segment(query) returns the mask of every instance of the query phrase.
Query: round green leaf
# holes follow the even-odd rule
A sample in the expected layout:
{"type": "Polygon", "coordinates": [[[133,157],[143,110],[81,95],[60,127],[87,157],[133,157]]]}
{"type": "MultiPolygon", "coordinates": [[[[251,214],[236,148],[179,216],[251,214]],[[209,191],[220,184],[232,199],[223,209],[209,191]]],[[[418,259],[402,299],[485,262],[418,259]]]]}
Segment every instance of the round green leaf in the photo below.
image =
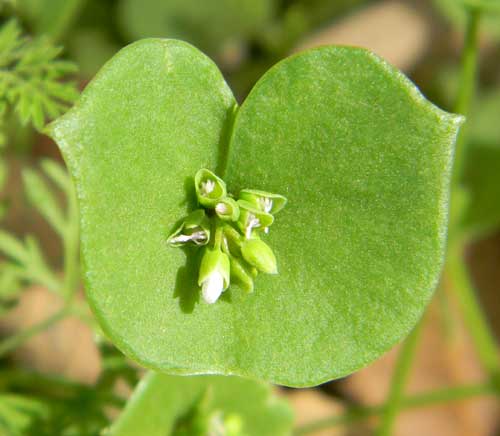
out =
{"type": "Polygon", "coordinates": [[[254,353],[240,353],[238,363],[243,367],[259,368],[261,376],[287,383],[312,384],[349,374],[379,356],[407,334],[418,320],[435,287],[442,263],[447,214],[448,183],[452,151],[460,119],[432,106],[404,76],[367,50],[341,47],[327,47],[303,53],[282,62],[269,71],[254,88],[239,111],[234,126],[226,180],[231,191],[251,187],[283,194],[288,200],[286,208],[279,214],[268,238],[276,255],[280,272],[276,277],[258,276],[252,298],[235,298],[232,303],[243,306],[235,321],[240,337],[254,353]]]}
{"type": "Polygon", "coordinates": [[[188,44],[167,40],[148,40],[131,45],[111,60],[84,93],[80,104],[52,126],[52,133],[62,149],[77,183],[82,215],[82,240],[87,294],[105,332],[125,353],[149,367],[176,374],[214,373],[242,375],[294,386],[312,385],[348,374],[378,357],[408,333],[419,318],[436,284],[442,261],[446,224],[448,188],[453,144],[461,118],[442,112],[425,100],[411,82],[374,55],[359,48],[328,47],[305,52],[281,62],[260,80],[233,120],[234,101],[220,74],[209,60],[188,44]],[[288,200],[265,239],[276,255],[279,275],[258,275],[251,295],[232,285],[215,305],[201,305],[197,283],[199,260],[195,252],[168,247],[165,241],[179,219],[187,215],[195,197],[192,176],[201,168],[213,169],[227,165],[224,178],[231,193],[248,188],[283,194],[288,200]],[[230,156],[224,155],[230,135],[230,156]]]}
{"type": "Polygon", "coordinates": [[[139,384],[122,414],[104,436],[134,436],[138,435],[161,436],[172,434],[172,430],[181,422],[188,428],[190,419],[196,419],[195,409],[200,406],[196,403],[204,402],[202,406],[209,413],[218,413],[225,417],[235,415],[241,420],[243,434],[250,436],[282,436],[290,434],[293,419],[291,409],[287,402],[274,396],[269,386],[258,382],[235,377],[208,376],[190,377],[169,376],[157,373],[149,373],[139,384]]]}

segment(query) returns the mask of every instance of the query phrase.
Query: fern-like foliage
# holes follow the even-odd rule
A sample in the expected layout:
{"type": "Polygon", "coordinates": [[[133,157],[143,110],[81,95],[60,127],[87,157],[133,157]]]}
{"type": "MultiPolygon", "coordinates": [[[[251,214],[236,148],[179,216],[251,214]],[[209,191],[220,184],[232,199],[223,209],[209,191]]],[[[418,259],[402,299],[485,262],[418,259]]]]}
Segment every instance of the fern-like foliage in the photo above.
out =
{"type": "MultiPolygon", "coordinates": [[[[42,215],[53,228],[62,241],[64,247],[73,246],[72,250],[65,250],[65,262],[75,265],[73,269],[78,272],[78,215],[76,203],[76,197],[71,179],[63,167],[51,160],[43,160],[41,164],[42,172],[26,169],[22,172],[26,196],[35,209],[42,215]],[[64,194],[66,207],[59,202],[55,190],[56,186],[64,194]]],[[[26,285],[41,285],[63,297],[67,297],[64,283],[50,267],[40,246],[37,239],[31,234],[21,239],[4,230],[0,229],[0,254],[3,258],[0,262],[0,315],[14,306],[26,285]]]]}
{"type": "Polygon", "coordinates": [[[74,63],[59,59],[61,48],[53,45],[48,39],[43,37],[31,39],[23,36],[19,25],[16,20],[11,20],[3,25],[0,29],[0,120],[4,117],[7,110],[12,109],[16,112],[23,124],[32,123],[37,130],[42,130],[47,119],[57,117],[66,110],[73,101],[77,98],[78,94],[75,84],[64,80],[68,75],[74,73],[77,69],[74,63]]]}

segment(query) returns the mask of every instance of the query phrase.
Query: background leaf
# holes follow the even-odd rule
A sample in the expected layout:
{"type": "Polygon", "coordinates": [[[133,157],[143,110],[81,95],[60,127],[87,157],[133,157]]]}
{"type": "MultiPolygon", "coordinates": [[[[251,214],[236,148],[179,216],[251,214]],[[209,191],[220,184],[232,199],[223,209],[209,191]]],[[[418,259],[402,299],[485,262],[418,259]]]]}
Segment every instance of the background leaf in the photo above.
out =
{"type": "Polygon", "coordinates": [[[67,31],[73,23],[85,0],[17,0],[16,5],[21,13],[30,23],[37,34],[47,34],[54,40],[61,38],[67,31]]]}
{"type": "Polygon", "coordinates": [[[30,430],[33,425],[48,415],[48,406],[44,404],[36,399],[9,394],[0,394],[0,428],[2,434],[9,435],[18,436],[30,434],[30,430]]]}
{"type": "Polygon", "coordinates": [[[466,192],[466,208],[462,222],[463,229],[469,238],[476,239],[485,237],[500,227],[500,127],[498,121],[498,115],[500,111],[500,88],[491,88],[477,96],[473,111],[467,125],[467,131],[468,143],[466,149],[466,155],[463,182],[466,192]]]}
{"type": "Polygon", "coordinates": [[[235,377],[210,376],[186,377],[168,376],[151,372],[139,384],[122,414],[105,436],[134,436],[140,434],[151,436],[162,436],[170,433],[179,421],[184,419],[200,400],[204,401],[203,397],[208,396],[208,413],[219,412],[224,416],[236,414],[242,421],[244,436],[277,436],[290,434],[292,423],[292,412],[285,400],[281,400],[273,395],[269,386],[258,382],[235,377]]]}
{"type": "Polygon", "coordinates": [[[38,210],[41,214],[59,235],[65,235],[66,223],[64,214],[60,205],[55,196],[43,178],[36,172],[30,169],[25,169],[22,174],[27,196],[34,208],[38,210]]]}
{"type": "Polygon", "coordinates": [[[196,0],[166,0],[159,2],[155,0],[122,0],[119,11],[124,33],[132,39],[137,39],[147,37],[166,37],[183,39],[198,46],[202,49],[214,53],[220,52],[224,48],[225,44],[239,42],[242,38],[257,34],[264,25],[270,21],[275,7],[275,0],[217,0],[209,2],[200,2],[196,0]]]}
{"type": "Polygon", "coordinates": [[[500,227],[500,144],[490,146],[477,143],[471,143],[468,147],[467,151],[464,178],[464,184],[466,188],[467,204],[462,224],[469,237],[476,238],[481,238],[491,233],[500,227]]]}
{"type": "Polygon", "coordinates": [[[294,386],[311,385],[348,374],[380,356],[412,329],[435,288],[442,260],[452,148],[460,118],[447,114],[428,103],[408,80],[374,55],[360,49],[331,47],[310,51],[290,58],[277,65],[260,80],[236,116],[227,173],[229,191],[235,192],[242,188],[260,189],[286,195],[290,202],[274,223],[269,240],[278,258],[279,276],[257,278],[255,292],[249,296],[234,287],[214,306],[198,304],[197,255],[165,246],[166,235],[186,213],[193,198],[193,176],[200,167],[223,168],[234,102],[219,72],[207,58],[187,44],[169,40],[146,40],[129,46],[110,61],[86,90],[79,105],[52,125],[52,133],[63,151],[77,184],[82,216],[82,238],[87,294],[104,330],[121,349],[145,365],[172,373],[214,373],[243,375],[294,386]]]}
{"type": "Polygon", "coordinates": [[[500,37],[500,3],[496,0],[434,0],[435,5],[440,12],[450,20],[451,23],[464,30],[465,26],[466,16],[468,7],[473,7],[485,12],[482,21],[482,29],[491,36],[498,40],[500,37]]]}
{"type": "MultiPolygon", "coordinates": [[[[0,28],[0,129],[8,107],[14,109],[22,124],[32,123],[36,129],[42,130],[45,124],[45,118],[55,118],[62,114],[79,95],[73,83],[60,81],[76,71],[76,65],[70,62],[59,59],[61,48],[54,46],[47,37],[41,37],[34,39],[28,39],[21,34],[21,29],[15,19],[11,19],[0,28]]],[[[0,142],[4,141],[5,135],[1,135],[0,142]]]]}
{"type": "Polygon", "coordinates": [[[481,93],[476,99],[474,103],[474,109],[468,121],[468,135],[471,142],[476,142],[482,144],[494,144],[500,148],[500,126],[498,122],[498,115],[500,112],[500,88],[490,88],[485,92],[481,93]]]}

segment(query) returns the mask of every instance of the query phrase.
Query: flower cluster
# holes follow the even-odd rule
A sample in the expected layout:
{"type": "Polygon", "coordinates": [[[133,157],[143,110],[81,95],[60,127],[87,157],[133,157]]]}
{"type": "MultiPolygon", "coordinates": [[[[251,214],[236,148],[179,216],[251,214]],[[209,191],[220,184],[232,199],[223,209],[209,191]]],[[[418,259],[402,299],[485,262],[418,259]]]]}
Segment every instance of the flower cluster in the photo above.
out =
{"type": "Polygon", "coordinates": [[[200,169],[195,176],[195,185],[197,198],[200,208],[189,214],[182,223],[169,237],[167,241],[172,247],[180,247],[189,244],[202,247],[204,251],[199,270],[198,283],[201,287],[204,301],[210,304],[215,303],[223,292],[228,289],[230,282],[234,282],[247,292],[254,292],[254,279],[258,273],[277,274],[276,258],[271,248],[259,237],[263,234],[267,234],[274,221],[274,215],[284,207],[287,201],[283,196],[262,191],[245,189],[240,192],[237,199],[228,193],[225,182],[207,169],[200,169]]]}

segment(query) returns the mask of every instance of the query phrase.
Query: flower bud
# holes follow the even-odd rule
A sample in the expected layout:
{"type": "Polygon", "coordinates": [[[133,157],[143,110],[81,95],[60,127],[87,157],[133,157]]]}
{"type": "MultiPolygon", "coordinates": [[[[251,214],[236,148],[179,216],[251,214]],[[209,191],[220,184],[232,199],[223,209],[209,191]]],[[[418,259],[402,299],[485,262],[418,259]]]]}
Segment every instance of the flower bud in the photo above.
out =
{"type": "Polygon", "coordinates": [[[284,196],[277,194],[270,193],[263,191],[257,190],[245,189],[240,192],[239,198],[251,204],[256,208],[264,212],[271,214],[275,214],[285,207],[287,200],[284,196]]]}
{"type": "Polygon", "coordinates": [[[179,247],[191,242],[198,246],[205,245],[210,241],[210,225],[203,209],[198,209],[187,216],[181,224],[167,239],[167,243],[174,247],[179,247]]]}
{"type": "Polygon", "coordinates": [[[254,238],[245,241],[241,247],[241,252],[244,260],[262,272],[270,274],[278,274],[276,258],[271,248],[266,243],[259,239],[254,238]]]}
{"type": "Polygon", "coordinates": [[[245,292],[249,293],[253,292],[254,288],[254,283],[251,274],[239,260],[233,257],[232,257],[230,261],[230,271],[231,281],[236,284],[240,286],[245,292]]]}
{"type": "Polygon", "coordinates": [[[221,220],[226,221],[237,221],[240,214],[240,210],[238,205],[236,201],[229,197],[225,197],[218,202],[215,207],[215,211],[217,215],[221,220]]]}
{"type": "Polygon", "coordinates": [[[230,281],[230,264],[229,257],[220,250],[207,248],[202,259],[199,272],[198,283],[202,288],[202,296],[205,302],[209,304],[215,303],[223,291],[224,291],[229,287],[230,281]]]}
{"type": "Polygon", "coordinates": [[[195,186],[198,202],[203,206],[213,208],[222,198],[226,197],[227,192],[225,182],[207,169],[200,169],[195,176],[195,186]]]}
{"type": "Polygon", "coordinates": [[[227,224],[223,224],[223,232],[224,236],[227,240],[229,243],[230,247],[233,246],[239,248],[243,239],[242,235],[235,229],[231,226],[227,224]]]}

